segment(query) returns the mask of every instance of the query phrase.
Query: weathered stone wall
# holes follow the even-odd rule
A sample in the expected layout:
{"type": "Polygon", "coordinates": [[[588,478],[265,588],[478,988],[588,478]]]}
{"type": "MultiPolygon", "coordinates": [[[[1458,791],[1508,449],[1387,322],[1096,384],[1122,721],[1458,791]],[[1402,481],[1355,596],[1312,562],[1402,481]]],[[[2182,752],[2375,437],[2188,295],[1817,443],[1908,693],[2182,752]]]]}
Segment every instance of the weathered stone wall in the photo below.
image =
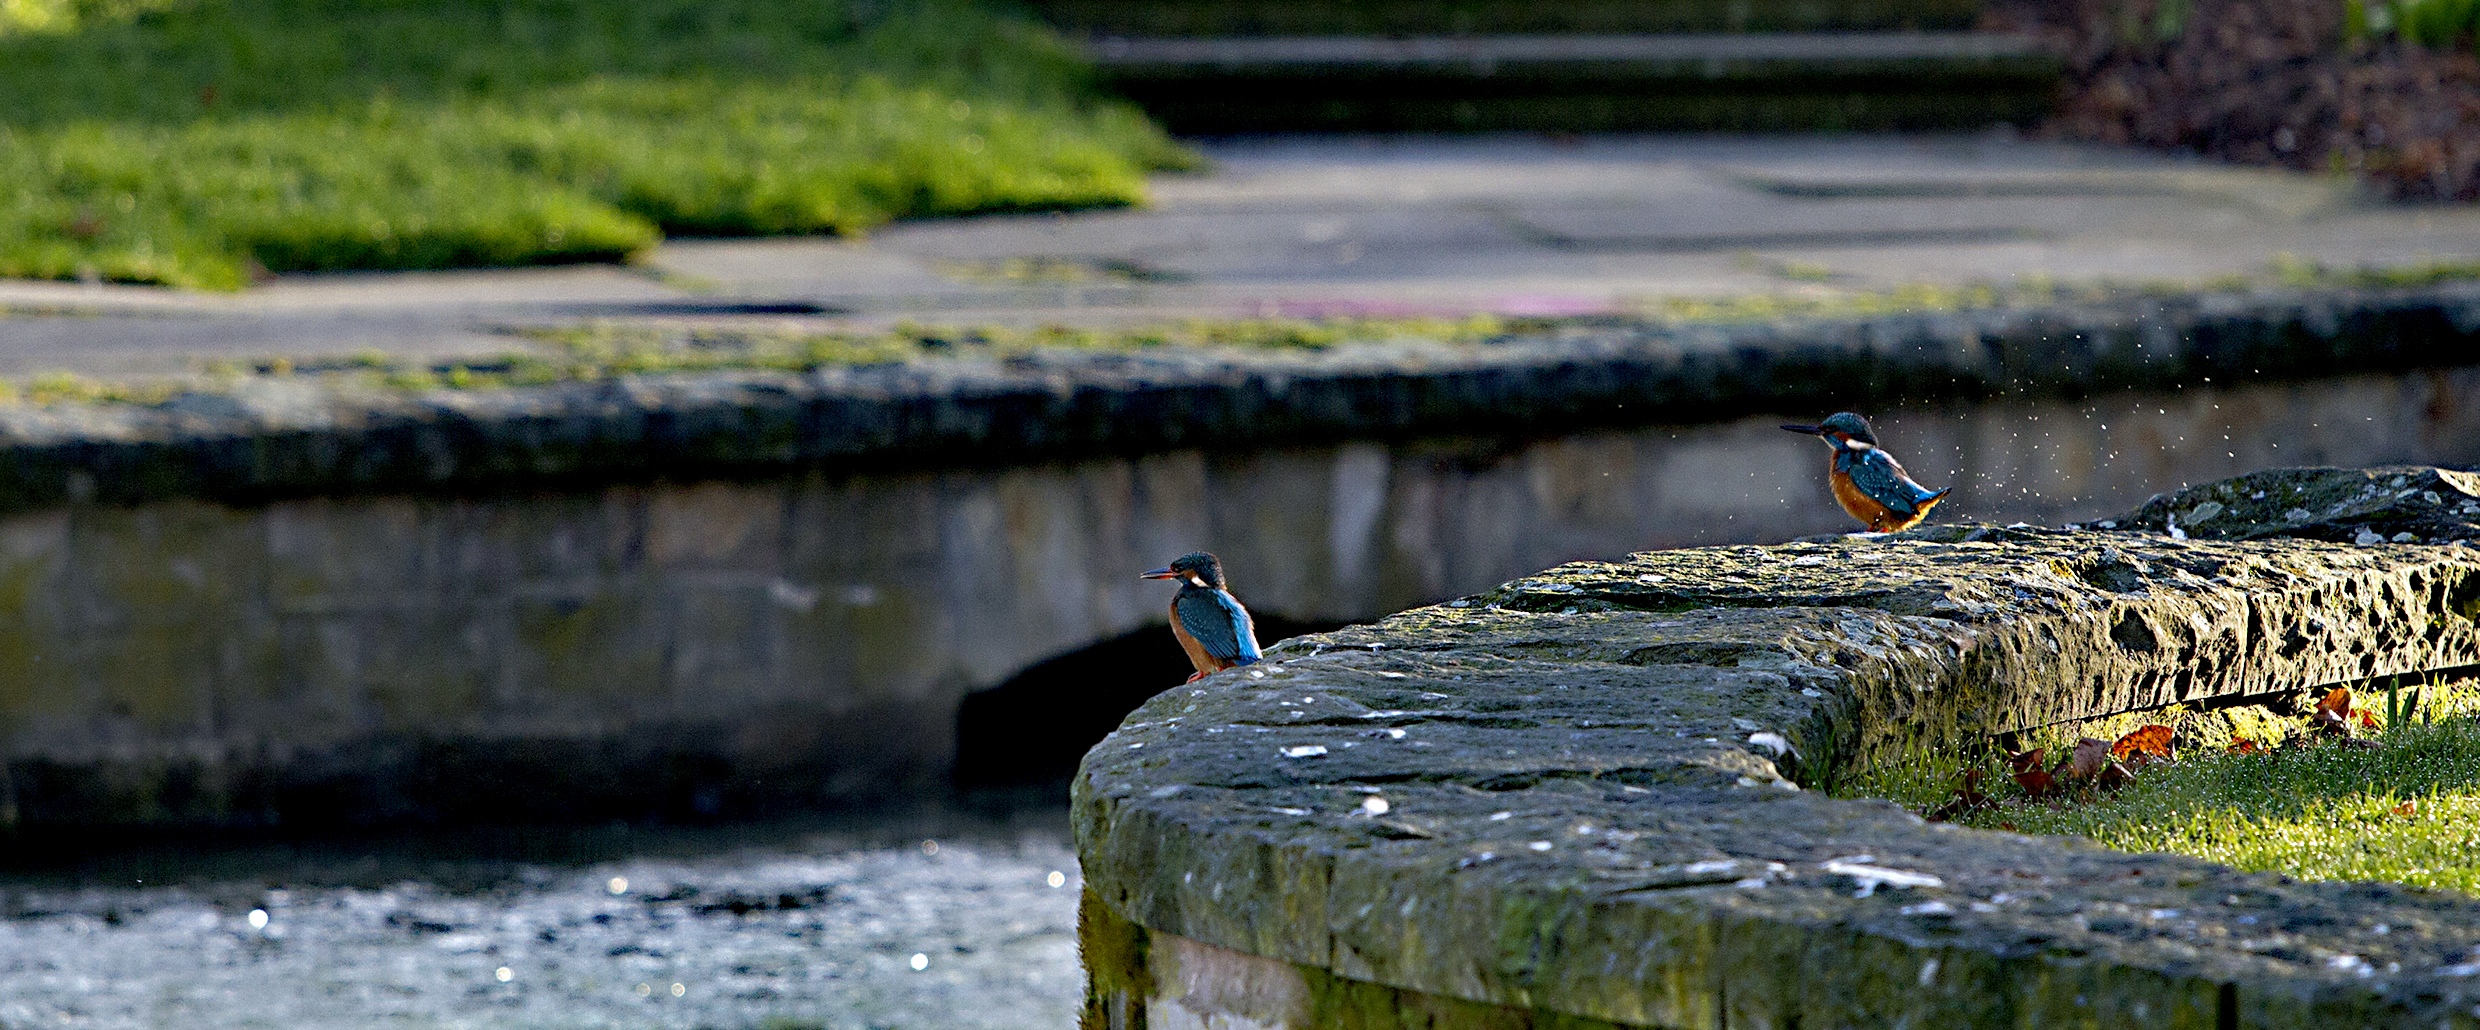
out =
{"type": "MultiPolygon", "coordinates": [[[[401,494],[230,505],[179,499],[128,505],[78,503],[0,518],[0,753],[21,822],[177,823],[682,814],[878,797],[936,782],[948,765],[960,701],[1039,660],[1161,622],[1164,590],[1132,575],[1200,545],[1222,552],[1244,597],[1261,612],[1305,620],[1358,620],[1478,589],[1559,561],[1644,547],[1830,532],[1848,523],[1822,494],[1822,450],[1763,421],[1596,433],[1517,445],[1484,440],[1353,444],[1241,454],[1187,452],[1014,469],[619,486],[543,493],[401,494]]],[[[1946,511],[2043,522],[2135,505],[2156,483],[2208,477],[2246,459],[2309,453],[2347,460],[2395,453],[2480,462],[2480,370],[2140,397],[1896,413],[1880,422],[1919,474],[1960,487],[1946,511]]]]}
{"type": "Polygon", "coordinates": [[[2480,661],[2480,547],[2178,540],[2157,534],[1944,528],[1886,538],[1655,553],[1555,569],[1485,594],[1280,648],[1269,662],[1158,696],[1087,756],[1074,801],[1086,884],[1091,1026],[1479,1026],[1840,1027],[1917,1026],[2480,1027],[2480,900],[2376,884],[2303,884],[2173,856],[2114,853],[2067,841],[1928,824],[1887,804],[1832,800],[1811,789],[1872,756],[2054,721],[2480,661]]]}
{"type": "Polygon", "coordinates": [[[0,510],[26,510],[79,499],[126,503],[183,496],[252,504],[274,498],[372,493],[579,488],[666,478],[771,477],[804,470],[996,465],[1197,448],[1238,449],[1470,432],[1476,426],[1532,434],[1598,425],[1689,424],[1759,411],[1881,407],[1901,399],[2083,396],[2093,392],[2469,365],[2480,328],[2480,283],[2451,282],[2417,289],[2337,289],[2123,299],[2106,303],[1895,316],[1703,325],[1583,325],[1472,344],[1393,343],[1319,351],[1162,348],[1128,353],[1063,351],[824,368],[809,374],[750,372],[638,377],[514,390],[405,393],[301,377],[267,377],[154,405],[0,405],[0,510]]]}
{"type": "MultiPolygon", "coordinates": [[[[1548,441],[1438,440],[1231,453],[1182,452],[1010,469],[620,485],[540,492],[404,493],[230,504],[176,498],[124,506],[87,501],[0,517],[0,756],[21,822],[179,823],[677,814],[864,799],[935,783],[948,765],[960,700],[1040,660],[1160,622],[1164,591],[1132,574],[1202,545],[1225,555],[1243,597],[1260,611],[1302,620],[1358,620],[1482,588],[1560,561],[1645,547],[1831,532],[1849,524],[1823,495],[1821,449],[1760,419],[1706,426],[1593,432],[1548,441]]],[[[1919,475],[1960,489],[1942,512],[2045,522],[2134,506],[2158,484],[2215,476],[2246,460],[2399,456],[2480,463],[2480,369],[2062,402],[2019,401],[1890,415],[1879,423],[1919,475]]]]}

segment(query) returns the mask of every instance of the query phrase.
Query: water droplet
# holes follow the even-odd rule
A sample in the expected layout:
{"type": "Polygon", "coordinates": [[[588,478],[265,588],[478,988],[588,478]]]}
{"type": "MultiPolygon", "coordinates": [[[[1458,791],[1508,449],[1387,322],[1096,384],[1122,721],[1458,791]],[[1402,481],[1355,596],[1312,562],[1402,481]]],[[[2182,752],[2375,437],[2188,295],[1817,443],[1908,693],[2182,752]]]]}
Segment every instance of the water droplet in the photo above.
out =
{"type": "Polygon", "coordinates": [[[928,956],[923,953],[913,953],[908,962],[910,968],[916,971],[926,970],[930,961],[928,956]]]}
{"type": "Polygon", "coordinates": [[[269,923],[269,914],[263,909],[253,909],[248,914],[247,921],[254,930],[264,930],[269,923]]]}
{"type": "Polygon", "coordinates": [[[1050,872],[1046,878],[1047,885],[1052,888],[1059,888],[1065,885],[1066,877],[1063,871],[1054,870],[1050,872]]]}
{"type": "Polygon", "coordinates": [[[638,996],[642,998],[651,996],[653,990],[651,985],[647,983],[640,983],[635,986],[635,991],[638,996]]]}
{"type": "Polygon", "coordinates": [[[513,981],[514,973],[510,967],[502,966],[495,969],[493,975],[495,980],[501,983],[507,983],[513,981]]]}
{"type": "Polygon", "coordinates": [[[676,982],[670,986],[670,992],[673,997],[677,998],[685,996],[686,990],[685,984],[676,982]]]}
{"type": "Polygon", "coordinates": [[[629,882],[626,877],[618,876],[612,876],[606,883],[606,888],[609,893],[616,896],[626,894],[629,889],[629,882]]]}
{"type": "Polygon", "coordinates": [[[934,840],[924,840],[921,845],[922,852],[926,855],[934,855],[938,854],[940,847],[939,843],[934,840]]]}

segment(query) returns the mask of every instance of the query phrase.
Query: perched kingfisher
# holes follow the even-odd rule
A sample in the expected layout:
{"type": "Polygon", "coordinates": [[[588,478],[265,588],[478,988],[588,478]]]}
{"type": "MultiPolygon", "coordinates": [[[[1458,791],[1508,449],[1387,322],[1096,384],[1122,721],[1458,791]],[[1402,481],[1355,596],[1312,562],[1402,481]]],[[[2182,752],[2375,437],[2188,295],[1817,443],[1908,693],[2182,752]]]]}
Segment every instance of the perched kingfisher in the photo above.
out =
{"type": "Polygon", "coordinates": [[[1836,413],[1817,425],[1783,425],[1784,430],[1820,437],[1832,450],[1830,481],[1833,494],[1844,510],[1876,532],[1896,532],[1917,525],[1953,488],[1931,491],[1911,479],[1896,459],[1879,445],[1866,419],[1852,412],[1836,413]]]}
{"type": "Polygon", "coordinates": [[[1198,552],[1182,556],[1165,567],[1145,573],[1143,579],[1179,579],[1183,584],[1170,605],[1170,626],[1197,671],[1188,682],[1228,668],[1253,664],[1262,658],[1249,613],[1227,589],[1218,558],[1211,553],[1198,552]]]}

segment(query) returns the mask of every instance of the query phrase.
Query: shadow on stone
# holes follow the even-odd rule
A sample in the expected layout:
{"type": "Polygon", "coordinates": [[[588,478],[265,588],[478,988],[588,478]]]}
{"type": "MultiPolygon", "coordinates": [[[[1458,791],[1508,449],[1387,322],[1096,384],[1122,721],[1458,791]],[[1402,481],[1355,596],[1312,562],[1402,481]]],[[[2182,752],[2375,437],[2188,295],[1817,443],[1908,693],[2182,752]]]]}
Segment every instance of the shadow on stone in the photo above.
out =
{"type": "MultiPolygon", "coordinates": [[[[1081,757],[1149,697],[1181,684],[1194,670],[1171,633],[1162,626],[1150,626],[1034,665],[1003,684],[968,695],[958,710],[953,781],[958,788],[975,794],[1028,787],[1063,798],[1081,757]]],[[[1254,612],[1260,642],[1270,645],[1295,635],[1333,631],[1346,624],[1330,621],[1297,621],[1254,612]]]]}

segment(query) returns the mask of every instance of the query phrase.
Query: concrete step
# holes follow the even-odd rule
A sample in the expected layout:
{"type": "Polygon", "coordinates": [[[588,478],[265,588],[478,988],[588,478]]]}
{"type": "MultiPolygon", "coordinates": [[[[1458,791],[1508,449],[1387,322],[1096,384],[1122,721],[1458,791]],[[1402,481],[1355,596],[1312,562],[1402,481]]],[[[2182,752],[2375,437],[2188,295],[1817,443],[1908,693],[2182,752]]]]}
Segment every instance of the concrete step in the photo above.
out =
{"type": "Polygon", "coordinates": [[[1032,6],[1052,22],[1083,33],[1150,37],[1356,35],[1375,36],[1581,33],[1594,34],[1872,30],[1954,30],[1968,28],[1979,11],[1979,0],[1336,0],[1313,3],[1283,0],[1032,0],[1032,6]]]}
{"type": "Polygon", "coordinates": [[[1179,133],[1210,134],[1292,131],[1652,130],[1671,129],[1751,131],[1924,129],[1969,127],[2035,118],[2049,109],[2061,65],[2029,37],[1975,32],[1821,32],[1377,37],[1371,36],[1226,37],[1222,38],[1101,37],[1087,44],[1105,80],[1179,133]]]}

